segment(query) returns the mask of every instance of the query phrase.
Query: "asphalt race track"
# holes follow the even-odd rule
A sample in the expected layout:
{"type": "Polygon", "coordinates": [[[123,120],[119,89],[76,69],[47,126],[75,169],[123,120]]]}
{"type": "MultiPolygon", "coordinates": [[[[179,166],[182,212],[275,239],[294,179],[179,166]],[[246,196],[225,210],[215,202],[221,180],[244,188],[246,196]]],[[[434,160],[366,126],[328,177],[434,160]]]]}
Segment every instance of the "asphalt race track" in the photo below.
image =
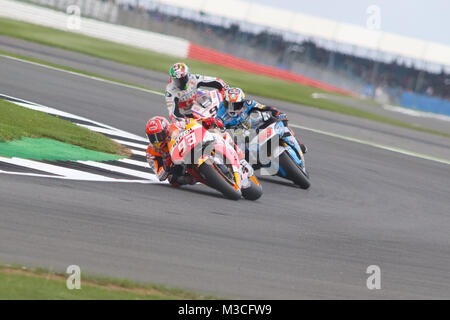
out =
{"type": "MultiPolygon", "coordinates": [[[[161,184],[123,184],[108,182],[89,182],[20,176],[0,175],[0,262],[25,264],[63,271],[71,264],[80,265],[82,272],[127,278],[170,285],[231,298],[359,298],[450,298],[450,165],[414,157],[303,130],[295,130],[309,148],[306,159],[313,186],[305,192],[278,178],[262,178],[264,196],[256,202],[226,200],[213,190],[199,185],[177,189],[161,184]],[[366,267],[377,264],[381,269],[381,290],[368,290],[366,286],[366,267]]],[[[32,101],[110,125],[143,136],[146,120],[153,115],[166,113],[162,96],[138,90],[93,80],[0,57],[0,93],[32,101]]],[[[421,152],[449,159],[449,139],[354,119],[313,109],[279,103],[288,113],[291,122],[311,127],[328,125],[329,129],[361,137],[369,136],[382,142],[419,148],[421,152]]]]}

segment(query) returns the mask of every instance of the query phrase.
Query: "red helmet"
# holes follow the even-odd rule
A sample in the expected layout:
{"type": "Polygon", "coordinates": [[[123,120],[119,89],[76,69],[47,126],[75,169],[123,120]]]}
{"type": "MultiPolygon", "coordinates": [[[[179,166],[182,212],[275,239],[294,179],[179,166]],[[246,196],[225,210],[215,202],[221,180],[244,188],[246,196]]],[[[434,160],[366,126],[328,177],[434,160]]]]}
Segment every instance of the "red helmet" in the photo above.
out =
{"type": "Polygon", "coordinates": [[[156,116],[151,118],[147,123],[146,130],[147,135],[150,143],[157,148],[160,149],[166,144],[169,136],[169,133],[168,129],[170,124],[166,118],[160,116],[156,116]]]}

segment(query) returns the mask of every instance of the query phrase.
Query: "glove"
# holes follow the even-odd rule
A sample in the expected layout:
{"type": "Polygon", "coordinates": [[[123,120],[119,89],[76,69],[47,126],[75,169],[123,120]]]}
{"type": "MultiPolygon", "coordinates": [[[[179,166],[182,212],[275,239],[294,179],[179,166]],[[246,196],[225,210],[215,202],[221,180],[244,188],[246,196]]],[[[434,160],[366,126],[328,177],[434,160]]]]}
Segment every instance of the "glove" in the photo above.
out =
{"type": "Polygon", "coordinates": [[[204,123],[206,127],[210,128],[211,127],[216,126],[220,128],[223,128],[223,122],[213,117],[211,117],[203,120],[203,124],[204,123]]]}
{"type": "Polygon", "coordinates": [[[215,118],[215,122],[216,126],[222,129],[223,129],[224,125],[221,119],[215,118]]]}
{"type": "Polygon", "coordinates": [[[164,161],[164,167],[166,171],[170,171],[169,170],[173,165],[173,161],[172,163],[171,156],[170,158],[169,156],[165,158],[164,161]]]}
{"type": "Polygon", "coordinates": [[[288,126],[288,122],[287,115],[283,113],[281,113],[281,112],[277,114],[276,118],[278,121],[282,121],[285,126],[288,126]]]}
{"type": "Polygon", "coordinates": [[[185,167],[182,165],[173,165],[171,168],[169,177],[168,178],[170,184],[177,184],[177,181],[179,177],[184,175],[185,173],[185,167]]]}
{"type": "Polygon", "coordinates": [[[276,116],[277,120],[283,121],[287,121],[288,119],[287,120],[287,115],[283,113],[279,112],[276,116]]]}

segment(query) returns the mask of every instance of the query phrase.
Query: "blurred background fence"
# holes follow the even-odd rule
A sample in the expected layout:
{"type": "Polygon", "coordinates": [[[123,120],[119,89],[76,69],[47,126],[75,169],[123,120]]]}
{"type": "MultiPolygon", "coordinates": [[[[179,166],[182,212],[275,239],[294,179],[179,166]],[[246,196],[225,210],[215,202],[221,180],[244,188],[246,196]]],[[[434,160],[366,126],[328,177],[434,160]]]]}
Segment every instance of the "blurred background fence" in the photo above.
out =
{"type": "MultiPolygon", "coordinates": [[[[374,50],[363,49],[350,45],[345,45],[328,40],[247,22],[243,20],[234,19],[208,14],[202,11],[183,8],[152,0],[24,0],[67,12],[69,6],[77,5],[81,10],[81,15],[113,23],[184,38],[194,43],[266,65],[290,71],[369,97],[384,100],[379,102],[400,104],[409,99],[402,98],[403,93],[410,93],[424,101],[423,97],[432,97],[444,103],[450,99],[450,67],[417,59],[413,59],[374,50]]],[[[175,54],[178,49],[173,48],[175,54]]]]}

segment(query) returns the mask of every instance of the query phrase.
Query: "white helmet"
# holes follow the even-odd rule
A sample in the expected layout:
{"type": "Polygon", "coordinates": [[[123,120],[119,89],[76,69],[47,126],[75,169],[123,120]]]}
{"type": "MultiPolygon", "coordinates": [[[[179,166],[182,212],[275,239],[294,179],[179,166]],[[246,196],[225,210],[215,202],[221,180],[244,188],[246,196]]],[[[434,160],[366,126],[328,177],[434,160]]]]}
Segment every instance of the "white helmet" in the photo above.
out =
{"type": "Polygon", "coordinates": [[[225,91],[224,100],[224,105],[228,113],[232,116],[236,116],[241,113],[244,107],[245,97],[245,95],[243,91],[239,88],[230,88],[225,91]]]}

